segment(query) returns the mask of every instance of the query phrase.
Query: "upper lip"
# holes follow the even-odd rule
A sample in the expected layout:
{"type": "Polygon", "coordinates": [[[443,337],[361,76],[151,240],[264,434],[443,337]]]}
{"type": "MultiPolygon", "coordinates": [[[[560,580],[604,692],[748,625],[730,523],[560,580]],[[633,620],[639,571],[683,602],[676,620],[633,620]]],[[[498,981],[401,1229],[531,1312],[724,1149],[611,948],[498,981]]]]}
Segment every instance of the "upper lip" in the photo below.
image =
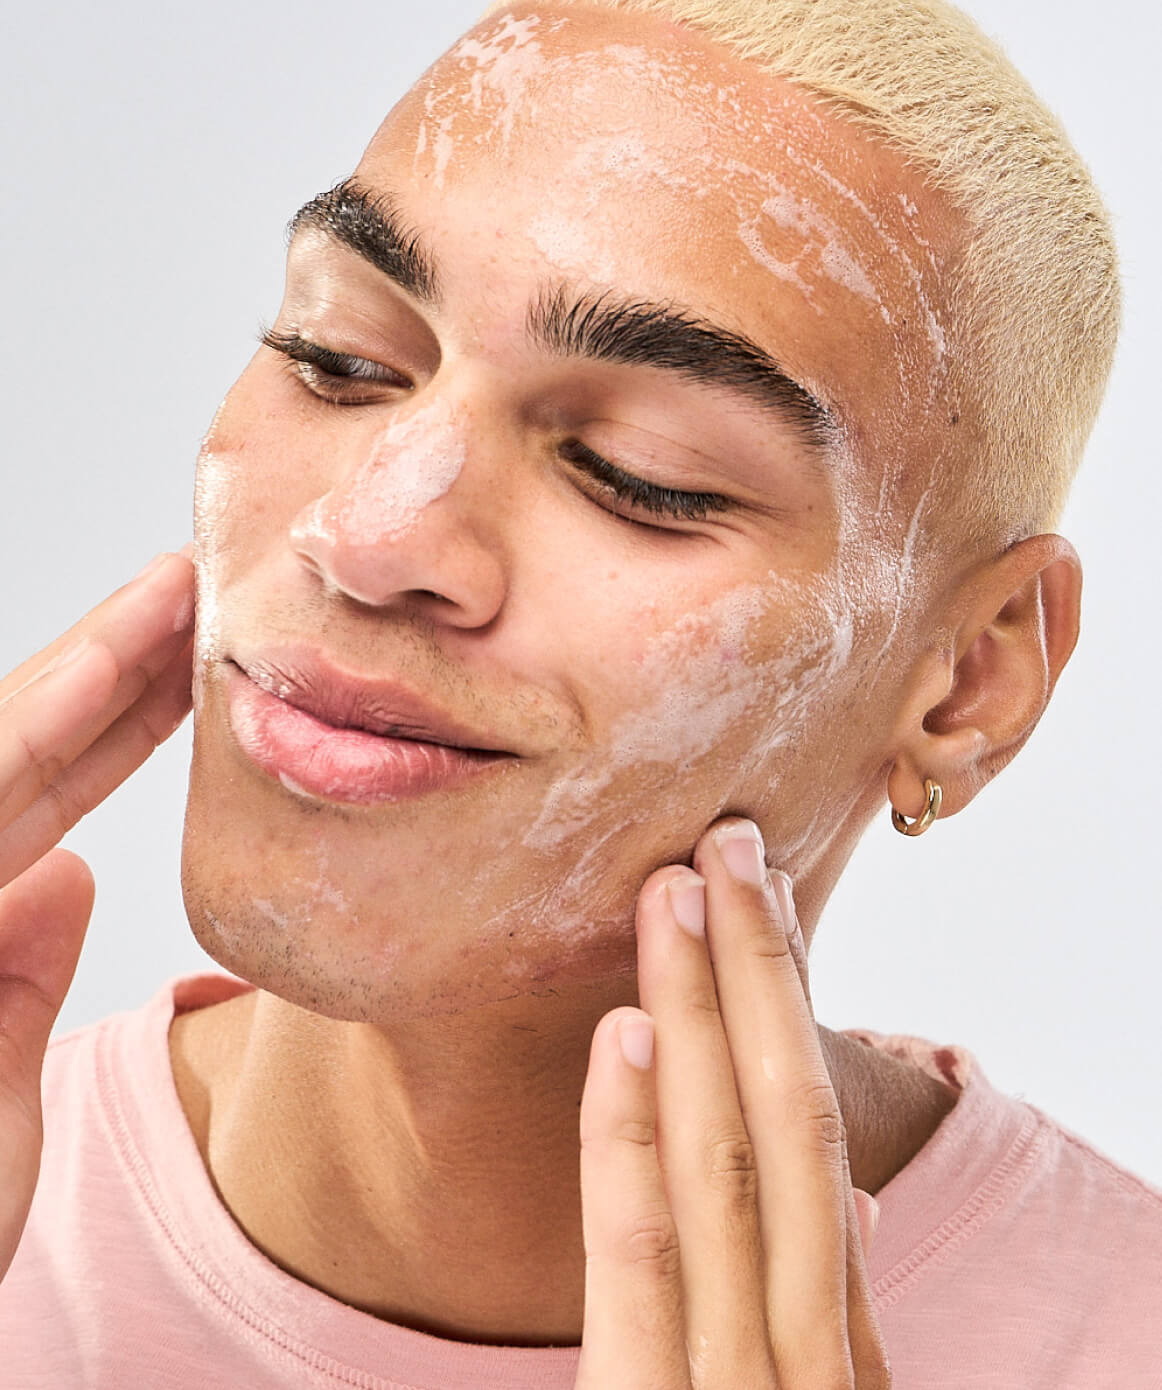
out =
{"type": "Polygon", "coordinates": [[[459,720],[430,699],[396,680],[358,676],[343,670],[320,651],[299,647],[262,650],[246,657],[235,656],[233,660],[253,682],[292,705],[337,728],[351,728],[382,735],[475,750],[508,752],[487,735],[459,720]]]}

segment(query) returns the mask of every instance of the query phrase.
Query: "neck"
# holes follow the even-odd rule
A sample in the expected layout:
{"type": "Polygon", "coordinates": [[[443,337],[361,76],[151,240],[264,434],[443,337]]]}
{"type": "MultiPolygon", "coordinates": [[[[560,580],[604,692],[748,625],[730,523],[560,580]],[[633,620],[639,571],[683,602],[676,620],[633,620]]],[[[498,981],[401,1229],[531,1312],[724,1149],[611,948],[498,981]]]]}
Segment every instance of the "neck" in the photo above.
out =
{"type": "MultiPolygon", "coordinates": [[[[593,1027],[610,1004],[603,995],[512,1000],[473,1015],[413,1020],[399,1033],[313,1015],[264,991],[175,1019],[169,1042],[179,1096],[217,1192],[251,1242],[293,1276],[375,1316],[442,1337],[510,1345],[576,1345],[581,1337],[584,1277],[577,1122],[593,1027]]],[[[847,1129],[852,1183],[874,1194],[923,1146],[956,1097],[940,1083],[841,1034],[818,1030],[847,1129]]]]}

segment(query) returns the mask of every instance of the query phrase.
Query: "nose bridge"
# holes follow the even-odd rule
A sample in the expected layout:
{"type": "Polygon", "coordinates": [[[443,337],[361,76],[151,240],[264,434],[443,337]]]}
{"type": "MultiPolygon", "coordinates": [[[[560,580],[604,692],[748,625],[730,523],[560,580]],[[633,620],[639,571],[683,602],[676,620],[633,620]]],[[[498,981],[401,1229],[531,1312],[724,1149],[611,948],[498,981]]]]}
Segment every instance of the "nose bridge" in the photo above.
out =
{"type": "Polygon", "coordinates": [[[313,507],[309,526],[320,540],[371,547],[390,544],[415,529],[425,508],[442,498],[456,483],[467,459],[466,421],[462,407],[444,397],[432,397],[410,413],[395,416],[371,441],[365,459],[313,507]]]}
{"type": "Polygon", "coordinates": [[[504,564],[494,540],[458,510],[442,511],[423,525],[425,514],[455,486],[468,460],[468,406],[449,394],[432,392],[409,409],[400,409],[336,479],[332,488],[298,515],[290,531],[294,549],[332,585],[365,603],[384,608],[406,597],[411,601],[446,600],[440,611],[454,624],[472,626],[488,622],[500,605],[504,590],[504,564]]]}

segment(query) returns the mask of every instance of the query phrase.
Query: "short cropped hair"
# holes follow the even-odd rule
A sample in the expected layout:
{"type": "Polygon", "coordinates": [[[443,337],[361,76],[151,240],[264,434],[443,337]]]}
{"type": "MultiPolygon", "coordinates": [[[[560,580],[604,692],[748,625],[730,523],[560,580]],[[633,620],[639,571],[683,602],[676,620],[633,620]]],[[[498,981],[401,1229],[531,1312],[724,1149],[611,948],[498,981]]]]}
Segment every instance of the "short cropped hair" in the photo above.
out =
{"type": "Polygon", "coordinates": [[[966,221],[969,241],[949,296],[963,359],[951,379],[977,422],[950,499],[965,547],[994,550],[1028,534],[1056,528],[1105,391],[1119,329],[1120,295],[1116,251],[1109,217],[1087,169],[1059,123],[999,48],[965,14],[944,0],[581,0],[581,4],[657,15],[690,26],[761,69],[810,91],[829,109],[904,155],[928,185],[940,190],[966,221]]]}

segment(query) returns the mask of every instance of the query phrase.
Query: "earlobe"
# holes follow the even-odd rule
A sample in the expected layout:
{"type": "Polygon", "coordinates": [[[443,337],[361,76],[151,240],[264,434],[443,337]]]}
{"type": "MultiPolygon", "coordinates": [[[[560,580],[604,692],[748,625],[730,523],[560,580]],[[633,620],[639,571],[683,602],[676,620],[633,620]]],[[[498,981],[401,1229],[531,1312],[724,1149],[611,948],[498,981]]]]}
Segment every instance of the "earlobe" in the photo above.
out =
{"type": "Polygon", "coordinates": [[[921,690],[888,779],[888,795],[894,809],[910,818],[922,815],[928,803],[924,779],[940,783],[943,793],[942,817],[962,810],[1020,750],[1042,716],[1057,680],[1075,646],[1079,627],[1081,567],[1074,548],[1061,536],[1045,535],[1023,540],[976,572],[961,590],[965,600],[957,626],[955,644],[939,670],[929,669],[926,700],[921,690]]]}

